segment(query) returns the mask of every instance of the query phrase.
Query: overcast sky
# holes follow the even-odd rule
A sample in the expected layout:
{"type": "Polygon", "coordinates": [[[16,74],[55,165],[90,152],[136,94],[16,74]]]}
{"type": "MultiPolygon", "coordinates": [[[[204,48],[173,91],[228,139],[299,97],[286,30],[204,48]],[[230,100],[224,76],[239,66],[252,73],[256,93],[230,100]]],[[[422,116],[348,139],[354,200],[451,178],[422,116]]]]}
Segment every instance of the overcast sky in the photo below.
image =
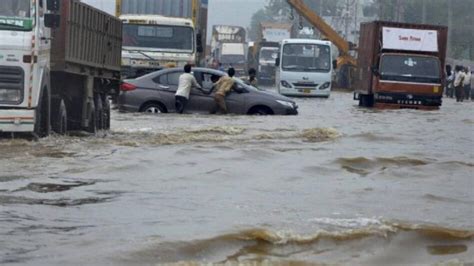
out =
{"type": "MultiPolygon", "coordinates": [[[[211,32],[212,26],[217,24],[232,25],[242,26],[246,28],[249,26],[252,15],[257,11],[264,6],[267,0],[209,0],[209,6],[208,15],[209,19],[208,24],[208,32],[211,32]]],[[[115,0],[81,0],[84,2],[94,6],[111,14],[115,14],[115,0]]]]}

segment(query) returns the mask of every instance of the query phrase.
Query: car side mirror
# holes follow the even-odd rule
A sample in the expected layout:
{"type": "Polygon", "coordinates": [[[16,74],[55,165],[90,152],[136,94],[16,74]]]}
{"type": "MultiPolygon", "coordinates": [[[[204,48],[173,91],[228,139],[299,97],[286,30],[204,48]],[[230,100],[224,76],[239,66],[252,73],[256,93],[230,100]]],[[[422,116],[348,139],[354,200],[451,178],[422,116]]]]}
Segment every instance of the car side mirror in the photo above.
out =
{"type": "Polygon", "coordinates": [[[280,65],[280,59],[278,56],[275,60],[275,66],[279,67],[280,65]]]}
{"type": "Polygon", "coordinates": [[[44,21],[45,27],[50,28],[58,28],[60,25],[60,15],[56,14],[45,14],[44,17],[44,21]]]}
{"type": "Polygon", "coordinates": [[[47,0],[47,9],[52,12],[56,12],[60,10],[60,0],[47,0]]]}

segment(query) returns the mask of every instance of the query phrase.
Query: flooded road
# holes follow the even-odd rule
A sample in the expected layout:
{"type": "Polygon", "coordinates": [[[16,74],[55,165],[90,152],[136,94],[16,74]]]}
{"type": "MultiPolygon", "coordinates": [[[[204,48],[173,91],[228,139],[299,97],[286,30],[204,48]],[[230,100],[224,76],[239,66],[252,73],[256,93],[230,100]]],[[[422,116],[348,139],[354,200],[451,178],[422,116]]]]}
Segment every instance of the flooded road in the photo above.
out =
{"type": "Polygon", "coordinates": [[[372,110],[358,108],[350,93],[334,92],[330,99],[297,99],[301,115],[285,117],[176,115],[153,116],[113,113],[112,132],[94,137],[52,137],[35,142],[0,139],[0,264],[43,265],[152,265],[164,263],[203,263],[303,265],[323,263],[355,265],[465,263],[474,263],[474,102],[458,104],[448,98],[440,111],[429,112],[410,110],[372,110]]]}

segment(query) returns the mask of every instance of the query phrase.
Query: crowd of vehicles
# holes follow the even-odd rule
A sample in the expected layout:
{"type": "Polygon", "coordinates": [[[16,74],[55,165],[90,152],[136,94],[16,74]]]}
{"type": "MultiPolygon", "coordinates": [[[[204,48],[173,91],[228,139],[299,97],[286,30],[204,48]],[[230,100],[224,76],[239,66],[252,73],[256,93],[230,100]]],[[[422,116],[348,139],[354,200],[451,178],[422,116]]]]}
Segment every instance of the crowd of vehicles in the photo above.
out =
{"type": "Polygon", "coordinates": [[[24,132],[33,133],[40,137],[47,136],[52,128],[57,134],[64,134],[69,130],[84,130],[94,133],[98,129],[108,129],[110,125],[110,108],[108,96],[119,91],[122,26],[120,20],[103,12],[82,3],[78,0],[6,0],[1,2],[0,16],[0,132],[24,132]]]}
{"type": "MultiPolygon", "coordinates": [[[[120,108],[127,111],[174,112],[173,93],[177,85],[177,77],[182,71],[182,66],[188,63],[199,66],[204,64],[203,45],[205,41],[207,22],[207,0],[117,0],[117,18],[76,0],[4,0],[0,9],[0,132],[28,132],[40,136],[48,135],[51,129],[63,135],[69,130],[85,130],[92,133],[110,127],[110,97],[120,94],[120,108]]],[[[277,91],[282,95],[328,97],[334,84],[332,78],[334,70],[332,44],[341,52],[336,63],[338,73],[348,73],[343,77],[355,92],[354,96],[360,106],[373,107],[431,109],[440,107],[442,98],[447,40],[447,27],[374,21],[362,24],[357,59],[351,51],[354,47],[342,38],[301,0],[286,0],[290,5],[324,35],[328,40],[294,39],[291,25],[261,24],[261,38],[247,51],[245,30],[238,26],[214,25],[211,40],[212,56],[222,64],[222,68],[235,67],[238,76],[245,76],[249,67],[258,69],[258,78],[264,81],[275,79],[277,91]]],[[[261,91],[237,79],[237,89],[228,98],[229,111],[241,114],[297,114],[297,106],[293,101],[283,96],[261,91]]],[[[213,104],[210,78],[223,76],[223,72],[195,67],[195,76],[208,93],[192,92],[191,111],[207,113],[213,104]]]]}
{"type": "MultiPolygon", "coordinates": [[[[184,73],[183,68],[172,68],[163,70],[146,75],[136,79],[129,80],[125,80],[122,86],[122,92],[119,98],[119,107],[121,111],[156,113],[168,113],[175,112],[175,94],[177,90],[179,77],[184,73]]],[[[230,113],[238,114],[263,115],[296,115],[298,107],[294,101],[284,96],[271,92],[259,90],[252,86],[245,84],[241,79],[236,79],[236,83],[234,89],[230,94],[226,96],[226,102],[230,113]]],[[[186,111],[193,113],[200,113],[209,114],[216,106],[214,98],[214,82],[227,73],[216,70],[205,68],[193,68],[193,74],[203,89],[192,88],[186,111]]]]}

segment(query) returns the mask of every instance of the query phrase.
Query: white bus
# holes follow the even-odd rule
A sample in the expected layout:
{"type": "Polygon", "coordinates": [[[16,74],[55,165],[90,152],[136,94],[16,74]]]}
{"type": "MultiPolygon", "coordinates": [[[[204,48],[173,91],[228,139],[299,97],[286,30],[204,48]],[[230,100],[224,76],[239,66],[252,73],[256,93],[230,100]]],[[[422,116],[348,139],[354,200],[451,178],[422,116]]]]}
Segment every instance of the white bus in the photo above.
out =
{"type": "Polygon", "coordinates": [[[277,60],[277,89],[280,94],[288,96],[302,96],[323,97],[327,98],[330,96],[332,75],[332,59],[331,42],[327,41],[314,40],[310,39],[288,39],[282,41],[279,58],[277,60]]]}

